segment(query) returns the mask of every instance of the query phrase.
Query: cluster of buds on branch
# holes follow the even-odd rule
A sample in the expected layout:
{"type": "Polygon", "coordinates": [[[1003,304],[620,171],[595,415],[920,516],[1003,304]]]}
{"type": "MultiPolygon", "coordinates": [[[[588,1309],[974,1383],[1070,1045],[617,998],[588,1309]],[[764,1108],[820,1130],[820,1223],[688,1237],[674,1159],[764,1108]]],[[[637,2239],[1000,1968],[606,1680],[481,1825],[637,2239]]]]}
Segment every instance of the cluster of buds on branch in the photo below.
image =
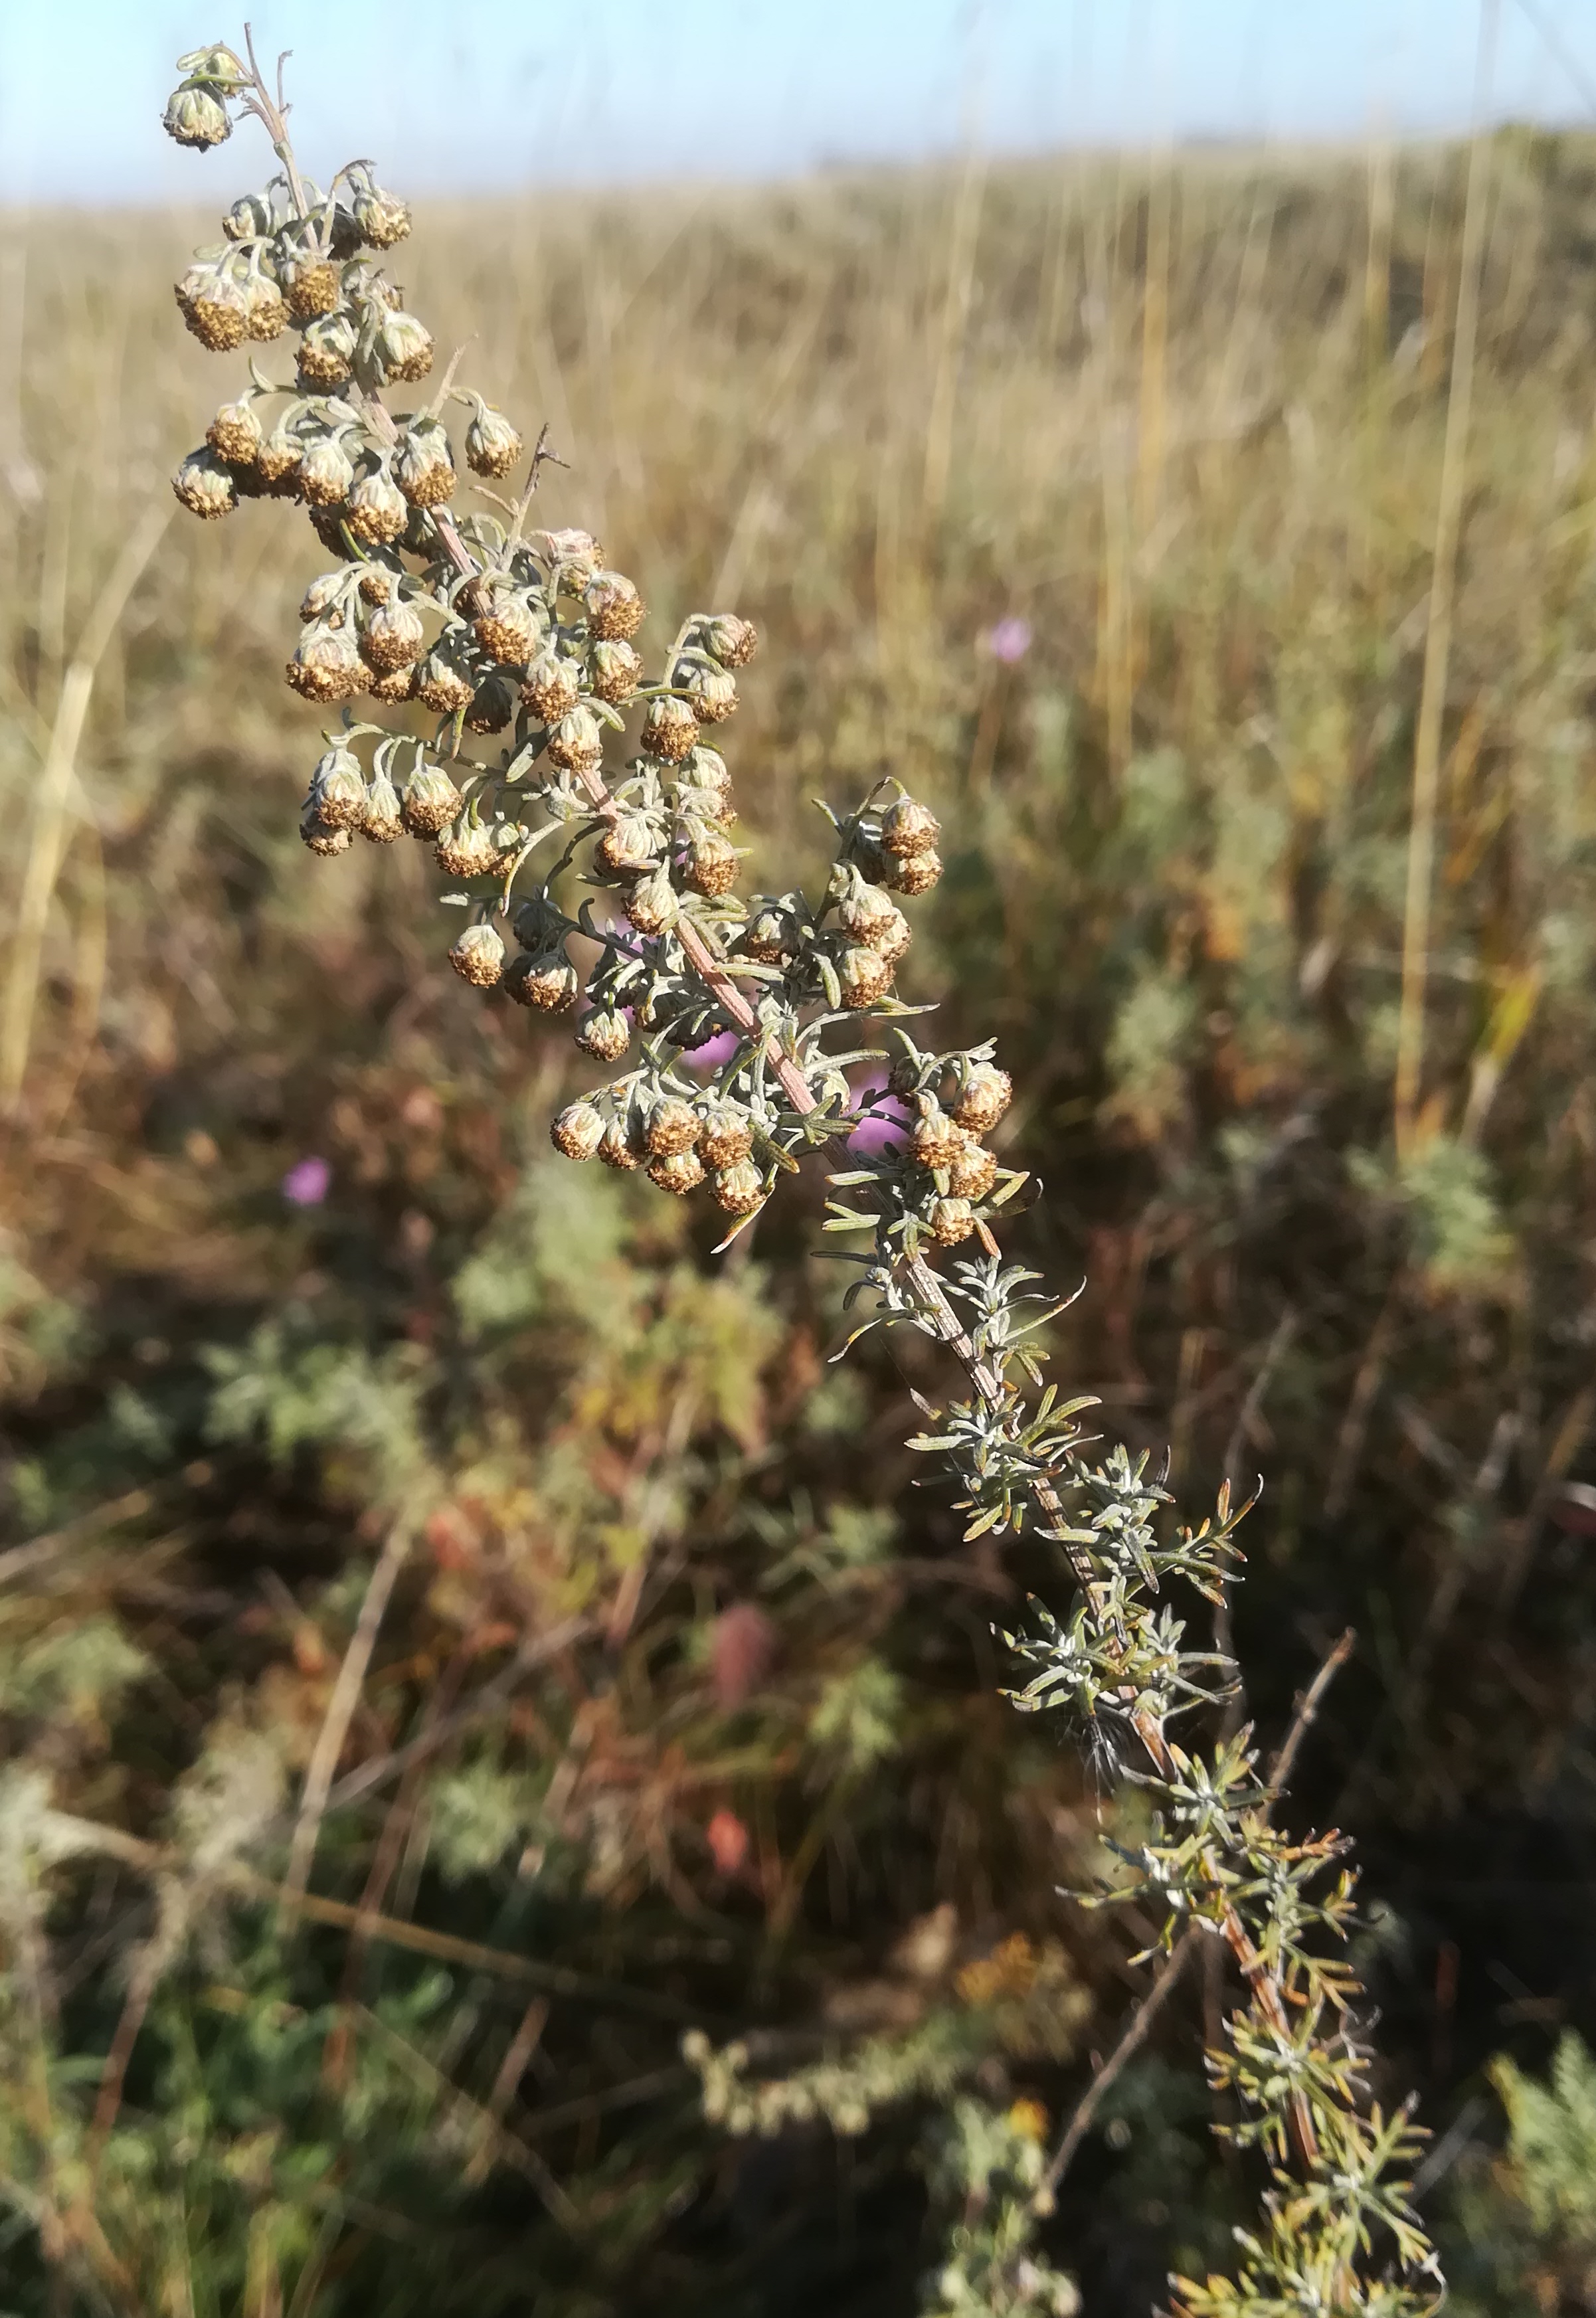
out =
{"type": "MultiPolygon", "coordinates": [[[[635,642],[645,612],[638,589],[585,531],[535,528],[531,509],[547,450],[455,380],[457,357],[425,406],[395,411],[384,395],[430,374],[434,342],[375,260],[408,232],[409,212],[356,160],[319,190],[298,171],[280,81],[269,89],[247,37],[246,59],[220,46],[187,57],[166,126],[184,145],[218,144],[242,112],[265,125],[282,175],[228,213],[223,245],[200,252],[176,292],[187,327],[214,351],[291,339],[296,374],[274,382],[256,364],[175,478],[184,505],[211,518],[254,497],[298,499],[334,564],[307,592],[288,681],[307,700],[344,707],[311,777],[300,832],[318,856],[408,834],[431,845],[464,923],[448,955],[465,981],[537,1013],[573,1015],[577,1046],[615,1074],[559,1113],[551,1138],[566,1157],[636,1171],[677,1196],[704,1186],[739,1231],[808,1154],[832,1157],[828,1233],[865,1238],[849,1297],[874,1298],[856,1334],[885,1321],[912,1325],[953,1354],[970,1387],[911,1445],[940,1458],[960,1482],[970,1536],[1027,1532],[1057,1543],[1076,1595],[1062,1622],[1039,1606],[1031,1631],[1004,1637],[1028,1679],[1012,1695],[1024,1710],[1060,1709],[1098,1760],[1144,1792],[1149,1827],[1114,1892],[1155,1911],[1169,1974],[1203,1937],[1229,1950],[1243,1996],[1207,2065],[1271,2170],[1262,2233],[1242,2236],[1236,2277],[1173,2281],[1184,2318],[1279,2318],[1367,2311],[1405,2318],[1434,2306],[1435,2260],[1410,2207],[1404,2170],[1420,2138],[1404,2110],[1389,2118],[1368,2099],[1355,1980],[1336,1955],[1352,1905],[1338,1835],[1290,1842],[1271,1824],[1282,1779],[1260,1777],[1246,1733],[1188,1750],[1170,1727],[1234,1693],[1234,1668],[1215,1651],[1188,1648],[1167,1587],[1221,1604],[1240,1560],[1233,1509],[1160,1541],[1165,1494],[1123,1449],[1094,1460],[1071,1404],[1043,1382],[1036,1335],[1059,1309],[1031,1293],[1035,1276],[1002,1260],[993,1231],[1027,1181],[989,1146],[1012,1093],[991,1048],[923,1050],[892,985],[911,935],[900,901],[928,893],[941,875],[935,816],[889,777],[854,811],[831,813],[835,860],[823,891],[738,898],[731,774],[707,733],[731,717],[756,631],[731,612],[687,617],[650,678],[635,642]],[[452,409],[468,412],[459,449],[483,505],[460,516],[452,409]],[[348,705],[360,695],[389,713],[381,723],[348,705]],[[930,1257],[971,1244],[941,1272],[930,1257]]],[[[993,2308],[1036,2307],[1029,2225],[1004,2238],[993,2308]]],[[[1035,2205],[1045,2213],[1068,2142],[1035,2205]]]]}

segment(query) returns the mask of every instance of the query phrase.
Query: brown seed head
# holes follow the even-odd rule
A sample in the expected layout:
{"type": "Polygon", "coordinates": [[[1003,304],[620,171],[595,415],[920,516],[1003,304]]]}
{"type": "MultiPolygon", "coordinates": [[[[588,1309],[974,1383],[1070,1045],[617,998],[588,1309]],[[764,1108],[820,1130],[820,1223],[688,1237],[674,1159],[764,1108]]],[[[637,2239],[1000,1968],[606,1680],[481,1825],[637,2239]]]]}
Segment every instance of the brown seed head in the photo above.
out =
{"type": "Polygon", "coordinates": [[[437,715],[452,715],[469,706],[476,690],[476,679],[464,664],[464,631],[459,625],[447,630],[423,661],[417,686],[417,697],[437,715]]]}
{"type": "Polygon", "coordinates": [[[688,1149],[653,1158],[647,1168],[650,1179],[659,1188],[678,1197],[686,1196],[704,1181],[705,1170],[695,1151],[688,1149]]]}
{"type": "Polygon", "coordinates": [[[425,648],[425,632],[421,617],[413,606],[396,597],[375,607],[369,615],[361,636],[361,652],[370,667],[380,673],[408,668],[421,658],[425,648]]]}
{"type": "Polygon", "coordinates": [[[300,833],[302,840],[312,852],[321,857],[334,857],[349,850],[352,843],[351,831],[346,828],[332,828],[321,822],[314,813],[307,813],[300,818],[300,833]]]}
{"type": "Polygon", "coordinates": [[[520,461],[524,449],[521,435],[503,414],[482,404],[468,427],[465,438],[466,462],[477,474],[496,479],[507,475],[520,461]]]}
{"type": "Polygon", "coordinates": [[[289,313],[295,321],[307,323],[335,311],[340,302],[341,286],[339,268],[328,258],[312,255],[299,259],[288,268],[284,287],[289,313]]]}
{"type": "Polygon", "coordinates": [[[864,944],[851,944],[843,950],[836,962],[843,1008],[861,1010],[875,1003],[891,989],[892,968],[878,951],[864,944]]]}
{"type": "Polygon", "coordinates": [[[949,1166],[956,1154],[964,1146],[965,1132],[946,1114],[932,1097],[922,1095],[919,1099],[920,1115],[912,1132],[911,1146],[915,1160],[930,1170],[949,1166]]]}
{"type": "Polygon", "coordinates": [[[466,927],[448,952],[451,964],[462,977],[480,989],[492,987],[499,981],[505,970],[506,950],[503,939],[492,926],[481,922],[466,927]]]}
{"type": "Polygon", "coordinates": [[[722,836],[713,831],[694,840],[688,850],[684,873],[684,881],[692,890],[712,899],[728,893],[737,879],[740,858],[735,849],[722,836]]]}
{"type": "Polygon", "coordinates": [[[727,1169],[748,1158],[752,1148],[753,1136],[752,1123],[746,1112],[733,1105],[720,1105],[708,1111],[703,1118],[699,1148],[707,1164],[718,1170],[727,1169]]]}
{"type": "Polygon", "coordinates": [[[472,820],[466,813],[440,835],[435,851],[438,867],[451,876],[471,877],[488,873],[494,867],[498,852],[491,826],[472,820]]]}
{"type": "Polygon", "coordinates": [[[886,851],[900,858],[922,853],[934,848],[941,826],[929,809],[908,795],[899,797],[882,817],[881,841],[886,851]]]}
{"type": "Polygon", "coordinates": [[[588,1161],[599,1153],[605,1137],[605,1124],[601,1114],[592,1104],[578,1100],[558,1112],[551,1127],[551,1139],[557,1150],[570,1160],[588,1161]]]}
{"type": "Polygon", "coordinates": [[[256,469],[263,481],[272,484],[287,484],[298,472],[303,455],[303,446],[286,425],[280,423],[265,439],[257,456],[256,469]]]}
{"type": "Polygon", "coordinates": [[[958,1244],[970,1236],[975,1227],[975,1218],[969,1201],[964,1198],[946,1197],[937,1199],[933,1204],[929,1219],[932,1236],[939,1245],[951,1246],[958,1244]]]}
{"type": "Polygon", "coordinates": [[[561,953],[537,955],[523,952],[512,964],[505,979],[507,994],[525,1007],[550,1013],[564,1011],[576,1002],[581,985],[577,970],[561,953]]]}
{"type": "Polygon", "coordinates": [[[286,303],[276,283],[259,273],[251,273],[244,286],[247,337],[255,343],[270,343],[281,336],[289,325],[286,303]]]}
{"type": "Polygon", "coordinates": [[[700,1119],[692,1107],[676,1097],[666,1096],[655,1103],[649,1113],[646,1130],[647,1147],[652,1157],[659,1157],[696,1147],[702,1130],[700,1119]]]}
{"type": "Polygon", "coordinates": [[[183,284],[178,287],[177,297],[187,328],[208,350],[215,352],[231,351],[242,344],[247,332],[248,310],[243,289],[230,278],[212,273],[198,285],[193,295],[185,298],[183,284]]]}
{"type": "Polygon", "coordinates": [[[642,679],[644,664],[632,643],[620,640],[602,640],[591,648],[588,661],[590,687],[597,696],[613,705],[620,705],[630,698],[642,679]]]}
{"type": "Polygon", "coordinates": [[[655,856],[655,842],[650,822],[642,816],[621,813],[606,830],[596,850],[596,861],[604,869],[613,874],[624,875],[641,872],[652,866],[655,856]]]}
{"type": "Polygon", "coordinates": [[[785,912],[773,904],[758,909],[743,932],[741,947],[749,957],[761,963],[777,965],[792,954],[795,933],[785,912]]]}
{"type": "Polygon", "coordinates": [[[443,504],[453,493],[455,479],[453,454],[446,433],[435,420],[424,418],[411,422],[400,442],[394,462],[394,475],[399,488],[413,506],[430,508],[443,504]]]}
{"type": "Polygon", "coordinates": [[[404,826],[411,835],[421,839],[435,837],[460,814],[462,799],[453,781],[442,767],[422,759],[417,763],[405,786],[401,808],[404,826]]]}
{"type": "Polygon", "coordinates": [[[575,772],[595,770],[603,761],[602,731],[591,710],[579,704],[561,718],[551,732],[546,751],[551,761],[560,768],[575,772]]]}
{"type": "Polygon", "coordinates": [[[366,686],[367,694],[372,698],[391,705],[406,703],[415,696],[415,668],[406,664],[391,670],[372,674],[366,686]]]}
{"type": "Polygon", "coordinates": [[[951,1193],[964,1199],[980,1200],[990,1192],[997,1178],[998,1162],[994,1155],[978,1143],[968,1142],[954,1155],[948,1164],[948,1181],[951,1193]]]}
{"type": "Polygon", "coordinates": [[[648,937],[659,935],[675,924],[680,913],[678,901],[666,868],[662,867],[640,877],[626,900],[627,916],[637,931],[648,937]]]}
{"type": "Polygon", "coordinates": [[[382,469],[358,477],[347,498],[345,517],[352,535],[366,545],[387,545],[400,537],[408,518],[408,506],[390,475],[382,469]]]}
{"type": "Polygon", "coordinates": [[[538,632],[538,624],[525,596],[499,591],[491,597],[489,606],[474,621],[474,633],[480,647],[492,660],[506,666],[520,666],[526,661],[538,632]]]}
{"type": "Polygon", "coordinates": [[[537,719],[546,724],[555,724],[576,706],[580,695],[580,674],[577,662],[559,657],[552,648],[542,651],[531,664],[521,689],[521,700],[537,719]]]}
{"type": "Polygon", "coordinates": [[[373,843],[388,844],[398,839],[403,828],[402,813],[399,796],[386,771],[378,771],[367,789],[365,808],[358,826],[360,836],[373,843]]]}
{"type": "Polygon", "coordinates": [[[314,770],[306,809],[329,828],[354,829],[363,821],[368,802],[366,780],[358,758],[349,748],[336,744],[318,761],[314,770]]]}
{"type": "Polygon", "coordinates": [[[928,892],[941,878],[944,866],[940,857],[933,849],[910,855],[888,858],[883,869],[884,881],[895,890],[911,897],[928,892]]]}
{"type": "Polygon", "coordinates": [[[385,378],[390,382],[413,382],[426,376],[432,369],[435,351],[432,335],[417,317],[401,310],[391,312],[378,333],[377,353],[385,378]]]}
{"type": "Polygon", "coordinates": [[[641,1154],[635,1149],[627,1124],[613,1118],[605,1126],[598,1154],[602,1163],[619,1172],[633,1172],[641,1164],[641,1154]]]}
{"type": "Polygon", "coordinates": [[[611,1062],[618,1060],[627,1052],[631,1040],[631,1028],[624,1014],[617,1011],[595,1009],[587,1013],[578,1024],[574,1035],[578,1047],[599,1061],[611,1062]]]}
{"type": "Polygon", "coordinates": [[[717,659],[730,668],[744,666],[754,657],[758,642],[758,630],[753,623],[731,614],[716,615],[710,620],[704,633],[704,646],[717,659]]]}
{"type": "Polygon", "coordinates": [[[586,587],[584,601],[590,633],[596,640],[629,640],[640,629],[646,609],[635,584],[623,574],[602,570],[594,574],[586,587]]]}
{"type": "Polygon", "coordinates": [[[672,681],[685,687],[690,695],[692,709],[702,722],[718,723],[731,716],[739,704],[735,678],[727,671],[698,663],[679,664],[672,681]]]}
{"type": "Polygon", "coordinates": [[[162,123],[167,134],[182,146],[201,149],[220,144],[230,135],[233,124],[223,104],[208,88],[184,85],[173,93],[166,105],[162,123]]]}
{"type": "Polygon", "coordinates": [[[1008,1073],[989,1063],[978,1063],[971,1067],[954,1109],[953,1116],[960,1126],[980,1135],[991,1130],[1005,1114],[1012,1100],[1012,1082],[1008,1073]]]}
{"type": "Polygon", "coordinates": [[[341,603],[347,590],[350,574],[345,569],[319,575],[308,588],[300,604],[300,615],[302,622],[321,619],[341,603]]]}
{"type": "Polygon", "coordinates": [[[362,238],[372,247],[387,250],[409,234],[411,221],[409,205],[372,184],[365,186],[355,195],[353,204],[353,222],[362,238]]]}
{"type": "Polygon", "coordinates": [[[235,464],[247,465],[255,463],[265,436],[254,409],[247,401],[225,404],[217,413],[207,431],[207,441],[219,456],[235,464]]]}
{"type": "Polygon", "coordinates": [[[347,631],[333,631],[313,622],[307,629],[285,672],[289,684],[306,698],[323,704],[352,697],[364,687],[367,674],[353,637],[347,631]]]}
{"type": "Polygon", "coordinates": [[[495,669],[489,671],[479,683],[464,718],[465,729],[474,733],[487,734],[502,731],[510,722],[517,705],[516,690],[505,675],[495,669]]]}
{"type": "Polygon", "coordinates": [[[309,326],[300,343],[298,358],[300,379],[307,386],[327,388],[340,384],[351,378],[355,344],[354,330],[345,316],[336,313],[309,326]]]}
{"type": "Polygon", "coordinates": [[[173,490],[180,503],[190,512],[204,519],[216,519],[231,512],[238,504],[238,481],[226,464],[209,445],[189,454],[173,476],[173,490]]]}
{"type": "Polygon", "coordinates": [[[753,1214],[764,1203],[767,1194],[764,1178],[758,1167],[746,1158],[716,1170],[712,1180],[712,1196],[723,1210],[734,1216],[753,1214]]]}
{"type": "Polygon", "coordinates": [[[346,498],[355,481],[354,464],[337,436],[327,436],[306,449],[298,470],[298,488],[300,498],[309,505],[321,509],[339,507],[346,498]]]}
{"type": "Polygon", "coordinates": [[[657,698],[650,703],[643,722],[642,742],[645,749],[668,762],[680,763],[697,743],[699,726],[692,707],[685,701],[668,696],[657,698]]]}

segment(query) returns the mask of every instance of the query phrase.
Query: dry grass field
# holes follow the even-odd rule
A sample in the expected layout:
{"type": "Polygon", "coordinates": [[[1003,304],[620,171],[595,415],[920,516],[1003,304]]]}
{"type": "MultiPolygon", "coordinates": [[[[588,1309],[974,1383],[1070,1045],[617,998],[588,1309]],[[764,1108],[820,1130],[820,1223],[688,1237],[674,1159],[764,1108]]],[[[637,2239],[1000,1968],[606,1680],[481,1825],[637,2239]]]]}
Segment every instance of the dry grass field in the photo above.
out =
{"type": "MultiPolygon", "coordinates": [[[[313,859],[294,835],[318,720],[280,680],[314,544],[268,504],[200,527],[174,508],[167,481],[233,371],[186,337],[169,283],[209,222],[168,215],[12,221],[0,256],[0,2309],[245,2317],[911,2309],[922,2100],[854,2145],[822,2134],[727,2152],[677,2062],[680,2030],[698,2018],[798,2063],[823,2032],[892,2039],[929,2025],[989,2080],[1033,2094],[1056,2116],[1140,1983],[1100,1921],[1054,1896],[1097,1838],[1090,1779],[994,1697],[991,1626],[1041,1562],[971,1559],[943,1503],[910,1492],[913,1373],[883,1349],[845,1375],[830,1282],[808,1261],[819,1191],[793,1199],[734,1258],[627,1185],[561,1176],[543,1124],[580,1058],[443,972],[420,849],[313,859]],[[426,1746],[319,1829],[308,1914],[281,1903],[282,1812],[302,1790],[379,1541],[405,1523],[408,1554],[341,1761],[345,1777],[422,1736],[426,1746]],[[1009,2009],[973,2003],[970,1962],[1030,1943],[1009,2009]],[[906,1933],[951,1920],[953,1945],[916,1976],[906,1933]],[[326,1195],[297,1205],[282,1186],[308,1157],[326,1195]],[[534,1667],[515,1655],[573,1620],[566,1645],[534,1667]]],[[[1238,1639],[1269,1730],[1345,1622],[1361,1645],[1305,1766],[1305,1807],[1349,1825],[1365,1861],[1394,2088],[1419,2081],[1430,2114],[1463,2116],[1439,2196],[1481,2308],[1576,2308],[1560,2257],[1476,2219],[1500,2133],[1481,2070],[1596,2012],[1583,1922],[1596,1871],[1596,148],[1516,132],[1456,152],[1107,162],[839,179],[737,194],[509,201],[422,211],[401,270],[442,345],[470,338],[483,388],[523,421],[549,421],[550,518],[595,528],[666,630],[695,604],[758,620],[765,646],[728,733],[755,884],[785,886],[821,860],[818,794],[847,799],[892,769],[937,804],[949,875],[923,906],[906,983],[971,1038],[997,1032],[1021,1095],[1010,1147],[1047,1185],[1015,1244],[1082,1297],[1053,1332],[1107,1420],[1202,1496],[1224,1471],[1267,1485],[1238,1639]]],[[[1055,2225],[1089,2308],[1147,2307],[1168,2262],[1223,2249],[1233,2177],[1177,2025],[1129,2077],[1055,2225]]]]}

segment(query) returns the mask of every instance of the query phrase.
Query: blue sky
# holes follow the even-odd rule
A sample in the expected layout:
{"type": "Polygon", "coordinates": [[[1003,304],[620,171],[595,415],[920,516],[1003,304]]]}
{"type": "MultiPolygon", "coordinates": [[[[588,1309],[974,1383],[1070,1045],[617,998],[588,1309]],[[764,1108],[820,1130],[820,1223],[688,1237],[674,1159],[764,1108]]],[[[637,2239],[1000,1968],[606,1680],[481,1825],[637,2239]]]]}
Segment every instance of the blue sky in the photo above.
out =
{"type": "MultiPolygon", "coordinates": [[[[262,49],[291,47],[296,141],[309,166],[369,151],[407,191],[783,175],[829,164],[937,155],[973,134],[993,152],[1212,139],[1359,139],[1374,126],[1423,135],[1463,127],[1471,112],[1478,0],[253,0],[262,49]]],[[[159,202],[239,190],[259,175],[243,139],[202,164],[169,146],[157,129],[175,54],[207,39],[239,37],[231,17],[200,0],[0,0],[0,200],[159,202]]],[[[1493,110],[1513,117],[1569,121],[1586,117],[1580,92],[1532,19],[1538,14],[1596,86],[1596,0],[1502,0],[1493,110]]]]}

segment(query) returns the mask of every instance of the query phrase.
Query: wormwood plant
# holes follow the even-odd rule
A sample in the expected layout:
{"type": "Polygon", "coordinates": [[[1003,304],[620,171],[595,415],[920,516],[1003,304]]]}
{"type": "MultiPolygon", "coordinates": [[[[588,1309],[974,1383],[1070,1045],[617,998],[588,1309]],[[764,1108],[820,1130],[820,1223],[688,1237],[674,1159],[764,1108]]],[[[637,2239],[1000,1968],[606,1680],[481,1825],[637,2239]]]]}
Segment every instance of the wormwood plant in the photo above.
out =
{"type": "MultiPolygon", "coordinates": [[[[288,138],[281,76],[268,85],[247,33],[245,58],[219,45],[185,57],[166,127],[184,145],[220,144],[242,113],[264,123],[282,168],[263,193],[241,199],[176,287],[184,323],[213,352],[266,346],[174,480],[182,504],[211,520],[259,497],[297,499],[330,559],[307,593],[287,680],[304,698],[340,712],[309,782],[300,834],[318,857],[408,835],[431,844],[462,923],[448,955],[465,981],[535,1012],[573,1015],[577,1045],[614,1074],[553,1120],[555,1147],[689,1196],[704,1184],[737,1234],[807,1157],[829,1163],[829,1232],[849,1240],[858,1335],[886,1322],[915,1328],[952,1355],[965,1388],[911,1442],[957,1481],[968,1536],[1034,1534],[1058,1546],[1073,1599],[1005,1640],[1017,1663],[1016,1705],[1063,1716],[1097,1763],[1140,1794],[1141,1840],[1116,1849],[1122,1871],[1085,1904],[1134,1899],[1154,1920],[1155,2001],[1199,1943],[1228,1952],[1240,1993],[1206,2067],[1267,2177],[1258,2227],[1240,2233],[1234,2275],[1171,2280],[1172,2308],[1188,2318],[1433,2309],[1440,2280],[1406,2179],[1420,2129],[1372,2100],[1358,1983],[1338,1953],[1352,1918],[1352,1877],[1335,1831],[1293,1840],[1274,1823],[1292,1745],[1265,1776],[1249,1734],[1218,1720],[1239,1679],[1224,1654],[1188,1646],[1171,1591],[1222,1606],[1241,1559],[1229,1496],[1198,1527],[1170,1527],[1168,1494],[1123,1447],[1102,1455],[1081,1429],[1088,1406],[1045,1383],[1036,1337],[1057,1310],[995,1237],[1025,1181],[984,1143],[1011,1101],[991,1043],[949,1052],[921,1045],[892,984],[910,934],[897,898],[927,893],[940,876],[935,817],[891,777],[832,821],[837,848],[825,891],[738,897],[731,775],[705,732],[731,718],[756,632],[731,612],[690,615],[650,674],[635,644],[645,607],[590,535],[533,521],[545,438],[533,447],[448,364],[427,400],[390,399],[432,375],[434,342],[382,270],[410,216],[361,159],[318,186],[301,175],[288,138]],[[458,514],[461,455],[483,505],[458,514]],[[1205,1743],[1174,1735],[1204,1716],[1220,1734],[1205,1743]]],[[[1068,2309],[1072,2289],[1038,2252],[1036,2232],[1080,2124],[1044,2165],[1034,2117],[954,2104],[932,2182],[954,2223],[928,2307],[1011,2312],[1068,2309]]],[[[867,2066],[795,2087],[749,2086],[747,2053],[688,2040],[711,2111],[745,2132],[818,2108],[846,2132],[867,2122],[873,2089],[867,2066]]],[[[882,2069],[874,2095],[901,2093],[913,2071],[882,2069]]]]}

